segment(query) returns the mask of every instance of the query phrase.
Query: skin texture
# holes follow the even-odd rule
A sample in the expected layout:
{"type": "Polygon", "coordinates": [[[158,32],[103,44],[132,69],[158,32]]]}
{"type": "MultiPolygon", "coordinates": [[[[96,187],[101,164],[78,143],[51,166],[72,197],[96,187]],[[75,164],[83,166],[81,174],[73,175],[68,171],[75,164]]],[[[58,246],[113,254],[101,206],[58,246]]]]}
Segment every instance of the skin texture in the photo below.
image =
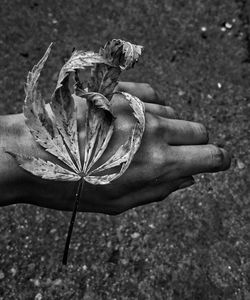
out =
{"type": "MultiPolygon", "coordinates": [[[[176,113],[172,108],[165,106],[152,87],[147,84],[142,83],[120,82],[117,88],[118,91],[125,91],[137,96],[145,103],[146,121],[146,126],[141,145],[130,166],[123,176],[108,185],[97,186],[85,183],[79,205],[79,211],[97,212],[109,214],[119,214],[131,208],[149,203],[163,200],[171,193],[179,189],[191,186],[194,182],[192,175],[205,172],[216,172],[228,169],[230,165],[230,155],[224,149],[208,144],[208,133],[202,124],[176,119],[176,113]]],[[[71,182],[60,182],[45,180],[32,175],[20,168],[12,157],[4,151],[8,150],[17,153],[21,153],[57,162],[57,159],[42,149],[34,140],[24,122],[23,114],[0,116],[0,163],[1,167],[0,176],[1,206],[16,203],[27,203],[60,210],[72,210],[76,184],[71,182]]],[[[112,99],[114,113],[117,117],[115,123],[115,131],[109,145],[102,158],[100,163],[110,157],[121,143],[124,143],[131,131],[134,121],[130,114],[130,109],[121,96],[117,94],[112,99]]],[[[78,129],[81,154],[83,153],[85,134],[84,122],[86,105],[82,99],[75,97],[76,104],[78,109],[78,129]]]]}

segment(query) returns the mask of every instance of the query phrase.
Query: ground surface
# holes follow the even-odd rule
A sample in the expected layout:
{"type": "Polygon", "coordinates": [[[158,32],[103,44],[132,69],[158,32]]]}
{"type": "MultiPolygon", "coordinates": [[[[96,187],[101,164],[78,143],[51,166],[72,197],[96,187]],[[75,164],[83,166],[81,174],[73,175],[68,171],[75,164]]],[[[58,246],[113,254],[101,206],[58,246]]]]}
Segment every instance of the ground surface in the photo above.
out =
{"type": "Polygon", "coordinates": [[[73,48],[97,50],[103,43],[112,38],[122,38],[145,46],[144,54],[140,64],[124,78],[128,80],[148,82],[158,89],[162,97],[186,119],[202,122],[209,128],[211,141],[226,147],[233,153],[232,167],[229,171],[213,175],[196,176],[196,186],[178,193],[161,203],[135,209],[116,217],[93,214],[78,214],[72,240],[68,268],[61,268],[61,260],[70,214],[24,205],[2,208],[0,212],[0,300],[19,299],[85,299],[181,299],[250,299],[250,141],[250,96],[249,92],[250,74],[250,6],[246,0],[206,0],[185,0],[85,1],[40,1],[2,0],[0,6],[0,114],[12,113],[21,111],[24,94],[23,88],[26,74],[42,55],[50,42],[55,41],[52,57],[47,64],[47,74],[43,75],[41,86],[44,95],[48,98],[54,87],[58,70],[73,48]]]}

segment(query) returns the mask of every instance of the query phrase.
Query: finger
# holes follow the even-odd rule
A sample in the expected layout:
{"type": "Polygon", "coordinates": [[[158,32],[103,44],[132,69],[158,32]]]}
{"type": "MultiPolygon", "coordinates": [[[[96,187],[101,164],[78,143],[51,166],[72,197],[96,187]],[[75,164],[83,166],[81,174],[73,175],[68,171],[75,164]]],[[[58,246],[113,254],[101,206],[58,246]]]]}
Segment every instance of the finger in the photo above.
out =
{"type": "Polygon", "coordinates": [[[167,118],[177,118],[177,116],[173,108],[172,108],[168,106],[158,105],[160,104],[145,103],[145,109],[146,111],[159,116],[167,118]]]}
{"type": "Polygon", "coordinates": [[[199,123],[186,121],[182,120],[176,120],[164,118],[159,117],[159,126],[163,131],[163,135],[165,140],[171,145],[192,145],[207,144],[209,139],[207,130],[203,125],[199,123]]]}
{"type": "Polygon", "coordinates": [[[157,92],[148,84],[146,83],[124,82],[119,82],[115,90],[115,91],[126,92],[138,97],[141,101],[149,103],[155,103],[164,105],[165,104],[164,100],[160,99],[157,92]]]}
{"type": "Polygon", "coordinates": [[[173,181],[156,185],[149,185],[141,189],[126,195],[124,197],[114,200],[117,208],[118,213],[135,207],[147,204],[164,200],[169,194],[173,192],[190,186],[194,184],[194,179],[191,177],[183,177],[173,181]]]}
{"type": "Polygon", "coordinates": [[[189,176],[200,173],[224,171],[230,167],[231,157],[229,153],[225,150],[221,148],[217,147],[213,145],[200,145],[196,146],[170,146],[170,152],[168,152],[168,162],[171,156],[175,162],[172,167],[165,171],[167,175],[167,173],[171,172],[173,178],[176,178],[185,176],[189,176]]]}

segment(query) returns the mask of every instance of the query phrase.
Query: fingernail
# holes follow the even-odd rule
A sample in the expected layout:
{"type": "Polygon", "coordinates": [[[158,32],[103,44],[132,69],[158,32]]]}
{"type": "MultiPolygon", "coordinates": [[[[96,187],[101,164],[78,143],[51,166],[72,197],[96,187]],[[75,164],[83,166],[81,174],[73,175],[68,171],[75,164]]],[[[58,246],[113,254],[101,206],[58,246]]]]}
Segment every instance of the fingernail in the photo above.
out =
{"type": "Polygon", "coordinates": [[[223,170],[223,171],[228,169],[229,167],[230,169],[231,161],[231,154],[229,152],[222,148],[219,149],[222,151],[223,155],[223,165],[221,170],[223,170]]]}
{"type": "Polygon", "coordinates": [[[191,186],[195,183],[194,179],[188,179],[190,180],[184,181],[181,185],[180,183],[179,189],[181,189],[186,188],[191,186]]]}

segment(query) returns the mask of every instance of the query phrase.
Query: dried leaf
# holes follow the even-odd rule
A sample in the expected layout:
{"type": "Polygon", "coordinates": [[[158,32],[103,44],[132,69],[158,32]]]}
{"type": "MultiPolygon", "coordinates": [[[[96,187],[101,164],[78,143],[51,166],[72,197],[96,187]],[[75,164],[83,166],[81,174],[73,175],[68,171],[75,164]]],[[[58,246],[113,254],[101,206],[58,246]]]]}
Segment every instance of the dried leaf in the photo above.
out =
{"type": "Polygon", "coordinates": [[[111,174],[99,176],[96,176],[88,175],[84,177],[84,180],[89,183],[91,184],[98,185],[104,185],[108,184],[114,180],[116,178],[117,174],[118,173],[115,173],[111,174]]]}
{"type": "Polygon", "coordinates": [[[78,138],[77,129],[77,119],[75,103],[68,86],[69,77],[69,73],[81,69],[92,66],[97,63],[107,63],[107,61],[99,54],[92,52],[74,51],[71,57],[65,64],[61,70],[59,76],[56,88],[54,94],[52,98],[52,104],[51,104],[54,115],[55,113],[57,127],[60,132],[76,163],[78,170],[81,170],[81,164],[80,159],[78,138]]]}
{"type": "Polygon", "coordinates": [[[123,46],[123,52],[125,57],[125,61],[123,66],[121,66],[122,69],[126,69],[130,68],[134,66],[135,62],[137,62],[142,52],[143,47],[141,46],[132,44],[128,42],[125,42],[123,46]]]}
{"type": "Polygon", "coordinates": [[[130,164],[135,154],[139,148],[145,127],[145,118],[144,111],[145,109],[143,103],[136,97],[124,92],[121,93],[124,96],[133,110],[133,113],[137,121],[137,122],[133,129],[131,134],[125,144],[119,147],[119,148],[113,156],[103,164],[89,173],[91,176],[92,181],[96,181],[100,184],[106,184],[118,178],[126,171],[130,164]],[[93,174],[107,170],[118,166],[122,166],[121,167],[120,171],[115,174],[107,175],[111,177],[103,176],[94,176],[93,174]]]}
{"type": "Polygon", "coordinates": [[[89,173],[89,175],[93,175],[95,173],[101,172],[105,170],[113,168],[119,166],[124,163],[128,160],[130,150],[133,137],[133,134],[131,134],[128,139],[124,144],[120,146],[113,156],[108,159],[107,161],[97,168],[93,170],[89,173]]]}
{"type": "Polygon", "coordinates": [[[77,127],[77,115],[75,103],[68,86],[69,78],[69,74],[65,73],[62,77],[62,73],[60,78],[62,81],[57,83],[57,87],[52,98],[51,108],[55,116],[56,124],[57,128],[62,136],[65,143],[70,150],[70,154],[71,153],[78,170],[81,170],[81,163],[80,158],[78,138],[77,127]]]}
{"type": "Polygon", "coordinates": [[[128,42],[118,39],[113,39],[105,44],[104,48],[100,49],[100,53],[112,66],[121,68],[123,70],[128,69],[133,67],[134,65],[138,60],[142,52],[143,47],[138,45],[130,44],[132,43],[128,42]]]}
{"type": "Polygon", "coordinates": [[[52,100],[47,109],[44,101],[37,89],[38,79],[51,50],[51,44],[43,57],[27,76],[26,95],[24,106],[24,114],[26,118],[26,123],[35,139],[42,147],[67,165],[70,169],[42,159],[8,152],[12,155],[23,169],[44,179],[54,180],[77,181],[77,190],[75,196],[75,202],[64,251],[63,264],[66,264],[71,235],[84,181],[93,184],[107,184],[121,176],[129,166],[135,154],[139,148],[145,127],[144,106],[138,98],[126,93],[121,93],[131,106],[136,122],[131,134],[125,144],[120,146],[114,155],[107,161],[96,169],[94,167],[108,146],[114,130],[114,117],[111,111],[110,102],[121,71],[133,67],[141,54],[142,47],[120,40],[112,40],[106,44],[99,54],[92,52],[74,51],[71,57],[61,69],[55,90],[52,96],[52,100]],[[84,161],[82,165],[80,158],[77,125],[77,110],[69,86],[69,77],[71,72],[75,72],[75,93],[87,101],[86,131],[86,137],[84,153],[84,161]],[[78,71],[87,67],[91,67],[91,77],[88,87],[84,87],[78,76],[78,71]],[[110,174],[100,175],[95,174],[108,170],[109,172],[115,167],[119,167],[118,171],[110,174]]]}
{"type": "Polygon", "coordinates": [[[7,153],[11,154],[16,160],[22,168],[36,176],[38,176],[44,179],[54,180],[71,181],[77,181],[82,178],[81,177],[73,172],[70,171],[58,165],[53,163],[50,161],[46,161],[40,158],[30,157],[28,157],[23,155],[17,154],[7,151],[7,153]]]}
{"type": "Polygon", "coordinates": [[[55,156],[75,171],[77,170],[66,148],[62,138],[57,128],[52,119],[49,115],[47,110],[45,106],[45,102],[42,98],[40,94],[37,90],[38,80],[42,69],[48,57],[51,50],[51,44],[45,54],[39,62],[33,67],[32,71],[28,74],[25,92],[26,92],[26,96],[24,104],[24,114],[26,118],[25,122],[36,141],[47,151],[55,156]]]}
{"type": "Polygon", "coordinates": [[[110,104],[108,100],[102,95],[98,93],[86,93],[85,97],[86,97],[88,107],[86,121],[86,137],[85,152],[83,170],[86,175],[94,164],[100,158],[107,146],[109,142],[113,132],[114,127],[113,122],[114,117],[110,109],[110,104]]]}
{"type": "Polygon", "coordinates": [[[88,86],[88,91],[93,92],[97,92],[102,94],[109,100],[111,100],[114,90],[118,82],[118,79],[120,75],[122,70],[128,69],[132,67],[138,60],[141,53],[143,47],[129,43],[119,39],[114,39],[106,43],[105,47],[100,49],[100,54],[105,58],[109,65],[105,64],[96,64],[91,73],[91,79],[88,86]]]}
{"type": "Polygon", "coordinates": [[[118,79],[121,73],[121,72],[120,68],[116,67],[111,67],[107,65],[103,64],[97,64],[93,70],[92,68],[91,75],[91,79],[88,86],[88,91],[101,93],[102,94],[110,101],[113,95],[113,92],[118,82],[118,79]]]}
{"type": "Polygon", "coordinates": [[[63,167],[35,158],[26,158],[18,155],[18,160],[22,167],[30,172],[43,178],[66,180],[76,180],[82,177],[87,181],[96,184],[106,184],[119,177],[125,172],[139,147],[145,126],[144,109],[143,105],[139,99],[126,93],[121,93],[129,103],[137,122],[125,144],[120,146],[114,155],[107,161],[96,169],[93,168],[106,149],[113,133],[114,127],[114,117],[111,111],[110,101],[121,70],[132,67],[140,56],[142,47],[120,40],[112,40],[106,44],[99,54],[92,52],[74,51],[71,57],[61,69],[56,87],[50,105],[52,115],[49,114],[44,101],[37,91],[37,85],[40,74],[45,62],[49,56],[51,45],[37,65],[29,73],[26,88],[26,96],[24,108],[24,113],[26,117],[26,122],[37,142],[49,152],[71,168],[73,172],[66,169],[64,174],[63,167]],[[86,130],[85,152],[83,165],[81,165],[78,140],[76,107],[68,85],[70,72],[76,72],[77,90],[82,98],[86,99],[87,105],[86,130]],[[92,66],[92,76],[89,86],[89,91],[83,88],[77,74],[78,70],[92,66]],[[121,167],[117,173],[104,175],[95,174],[115,167],[121,167]],[[41,171],[32,170],[40,165],[41,171]],[[95,91],[102,91],[102,94],[95,91]],[[108,99],[104,96],[108,94],[108,99]],[[58,176],[53,173],[58,172],[58,176]]]}
{"type": "Polygon", "coordinates": [[[74,51],[71,56],[69,60],[65,63],[59,74],[59,76],[57,84],[56,89],[59,89],[64,78],[65,78],[65,74],[72,72],[73,72],[77,69],[84,69],[87,67],[91,67],[95,65],[93,64],[101,64],[99,63],[109,64],[109,62],[101,55],[97,53],[95,53],[91,51],[86,52],[79,50],[81,51],[74,51]]]}

